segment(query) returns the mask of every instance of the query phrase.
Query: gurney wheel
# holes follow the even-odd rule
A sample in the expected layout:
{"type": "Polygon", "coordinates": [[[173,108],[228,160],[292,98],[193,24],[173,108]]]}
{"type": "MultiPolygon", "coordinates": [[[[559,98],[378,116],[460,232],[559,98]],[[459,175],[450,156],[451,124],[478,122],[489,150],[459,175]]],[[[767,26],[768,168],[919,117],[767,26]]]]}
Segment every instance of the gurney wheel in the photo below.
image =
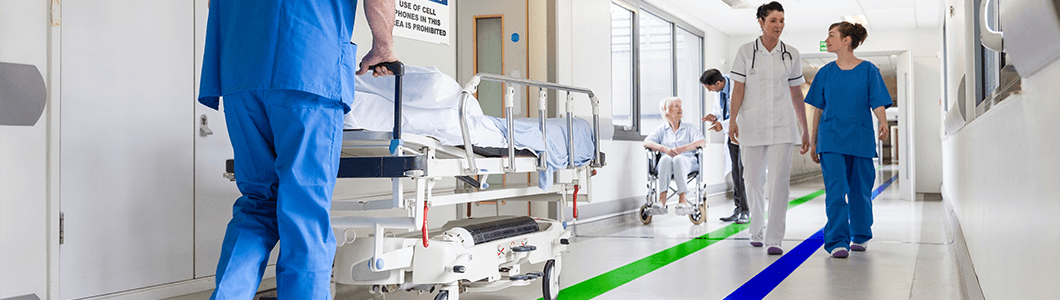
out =
{"type": "Polygon", "coordinates": [[[642,205],[639,211],[639,218],[643,225],[651,224],[652,216],[650,212],[650,209],[647,204],[643,204],[645,205],[642,205]]]}
{"type": "Polygon", "coordinates": [[[448,294],[448,290],[440,290],[434,299],[437,300],[447,300],[449,299],[448,294]]]}
{"type": "Polygon", "coordinates": [[[559,275],[560,269],[556,260],[557,259],[551,259],[546,262],[544,267],[542,279],[542,284],[543,300],[555,300],[557,297],[560,289],[559,282],[559,275]]]}
{"type": "Polygon", "coordinates": [[[697,208],[697,209],[692,212],[688,216],[691,222],[696,225],[702,224],[705,219],[706,215],[706,203],[700,203],[697,208]]]}

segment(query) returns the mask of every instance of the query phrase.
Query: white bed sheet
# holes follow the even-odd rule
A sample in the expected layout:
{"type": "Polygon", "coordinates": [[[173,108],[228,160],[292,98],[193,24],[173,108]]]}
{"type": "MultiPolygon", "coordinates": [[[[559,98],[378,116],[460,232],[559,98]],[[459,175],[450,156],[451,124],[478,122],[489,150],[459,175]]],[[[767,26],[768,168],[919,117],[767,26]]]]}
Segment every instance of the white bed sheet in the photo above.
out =
{"type": "MultiPolygon", "coordinates": [[[[456,146],[463,145],[459,119],[460,96],[462,88],[454,79],[432,67],[425,67],[406,65],[403,78],[402,103],[402,132],[428,136],[438,139],[443,145],[456,146]]],[[[344,129],[364,129],[372,131],[392,131],[394,123],[393,119],[394,97],[394,76],[376,77],[366,74],[356,77],[355,99],[350,112],[346,114],[344,121],[344,129]]],[[[493,123],[485,118],[477,100],[473,96],[468,100],[469,130],[473,144],[480,147],[502,148],[507,146],[505,137],[493,123]]]]}

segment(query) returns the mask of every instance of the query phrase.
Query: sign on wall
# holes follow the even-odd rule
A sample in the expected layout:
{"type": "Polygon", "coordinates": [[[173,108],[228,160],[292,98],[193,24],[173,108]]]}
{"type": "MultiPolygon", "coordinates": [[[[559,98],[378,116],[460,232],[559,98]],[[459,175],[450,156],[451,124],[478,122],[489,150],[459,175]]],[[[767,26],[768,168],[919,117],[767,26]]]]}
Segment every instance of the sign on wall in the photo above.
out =
{"type": "Polygon", "coordinates": [[[449,11],[448,0],[396,0],[396,15],[393,34],[397,36],[432,43],[447,45],[450,43],[450,15],[449,11]]]}

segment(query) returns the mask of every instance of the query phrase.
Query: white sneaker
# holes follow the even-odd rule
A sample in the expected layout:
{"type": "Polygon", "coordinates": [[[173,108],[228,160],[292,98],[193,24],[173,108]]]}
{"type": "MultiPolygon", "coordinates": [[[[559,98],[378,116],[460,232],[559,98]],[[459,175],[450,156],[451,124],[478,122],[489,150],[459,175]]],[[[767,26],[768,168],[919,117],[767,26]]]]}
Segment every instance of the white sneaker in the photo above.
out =
{"type": "Polygon", "coordinates": [[[656,204],[652,205],[652,214],[655,215],[663,215],[668,213],[667,207],[665,205],[656,203],[658,204],[656,204]]]}
{"type": "Polygon", "coordinates": [[[852,243],[850,247],[850,250],[860,252],[866,251],[867,250],[867,246],[866,243],[852,243]]]}
{"type": "Polygon", "coordinates": [[[678,215],[687,215],[691,213],[692,211],[691,207],[692,206],[687,203],[678,203],[675,209],[675,213],[678,215]]]}

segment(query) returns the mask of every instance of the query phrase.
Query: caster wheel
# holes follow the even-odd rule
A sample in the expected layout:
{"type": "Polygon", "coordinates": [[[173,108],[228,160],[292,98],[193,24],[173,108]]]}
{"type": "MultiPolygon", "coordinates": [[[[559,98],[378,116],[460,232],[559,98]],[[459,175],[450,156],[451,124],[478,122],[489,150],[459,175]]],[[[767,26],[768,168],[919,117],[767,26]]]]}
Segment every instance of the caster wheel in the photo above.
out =
{"type": "Polygon", "coordinates": [[[689,213],[688,217],[693,224],[698,225],[703,223],[706,217],[706,204],[701,202],[696,209],[689,213]]]}
{"type": "Polygon", "coordinates": [[[559,281],[560,267],[558,259],[548,260],[545,264],[542,279],[542,291],[544,300],[556,300],[560,289],[559,281]]]}
{"type": "Polygon", "coordinates": [[[639,218],[643,225],[651,224],[652,216],[650,212],[650,209],[647,204],[643,204],[645,205],[642,205],[639,211],[639,218]]]}

